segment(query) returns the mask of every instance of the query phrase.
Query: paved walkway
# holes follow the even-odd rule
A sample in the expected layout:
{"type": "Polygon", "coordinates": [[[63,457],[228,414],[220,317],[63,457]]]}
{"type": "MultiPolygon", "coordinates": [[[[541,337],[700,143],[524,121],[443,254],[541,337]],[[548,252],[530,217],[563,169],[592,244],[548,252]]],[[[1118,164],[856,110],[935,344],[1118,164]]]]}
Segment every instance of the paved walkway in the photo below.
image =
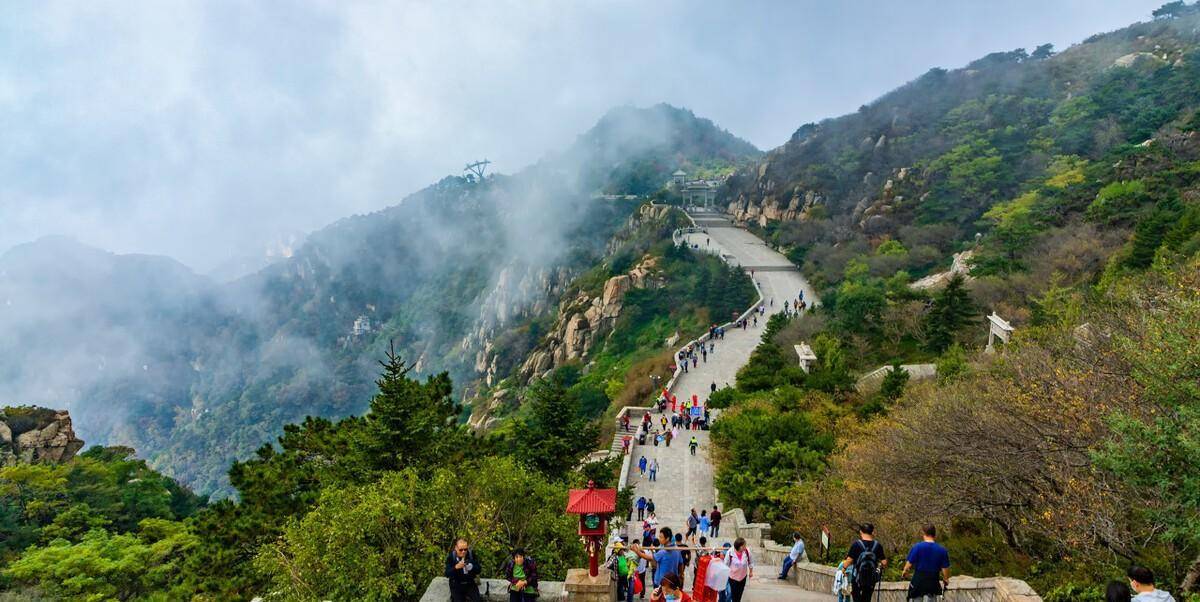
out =
{"type": "MultiPolygon", "coordinates": [[[[748,231],[733,226],[725,219],[713,214],[695,216],[697,223],[709,231],[688,234],[685,240],[703,250],[721,254],[734,263],[754,270],[754,277],[763,293],[766,315],[759,317],[758,326],[745,329],[728,329],[724,339],[715,341],[714,353],[678,379],[672,391],[681,401],[694,395],[702,402],[707,401],[713,382],[719,387],[734,385],[736,372],[747,362],[750,354],[760,341],[767,317],[782,310],[784,300],[792,301],[802,289],[808,302],[816,298],[815,292],[790,262],[748,231]]],[[[666,526],[678,533],[686,532],[687,518],[692,508],[711,510],[716,501],[712,466],[709,459],[710,445],[707,431],[681,431],[680,436],[670,447],[634,444],[631,451],[633,463],[628,483],[635,488],[634,499],[644,495],[655,502],[659,527],[666,526]],[[638,459],[643,455],[649,460],[657,457],[660,465],[656,482],[650,482],[647,477],[640,477],[636,467],[638,459]],[[689,453],[688,441],[693,434],[698,438],[699,448],[695,457],[689,453]]],[[[777,567],[760,567],[753,582],[747,588],[743,602],[754,602],[771,600],[828,601],[832,596],[803,591],[773,579],[778,573],[777,567]]],[[[633,539],[640,538],[640,521],[630,521],[628,535],[633,539]]],[[[734,533],[726,531],[710,546],[733,540],[734,533]]]]}

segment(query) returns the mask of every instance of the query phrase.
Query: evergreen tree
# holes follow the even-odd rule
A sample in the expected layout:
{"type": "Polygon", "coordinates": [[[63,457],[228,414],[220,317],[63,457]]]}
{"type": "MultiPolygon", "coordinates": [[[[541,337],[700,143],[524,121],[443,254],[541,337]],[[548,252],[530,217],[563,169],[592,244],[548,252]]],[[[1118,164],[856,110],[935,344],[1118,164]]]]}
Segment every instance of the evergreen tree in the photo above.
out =
{"type": "Polygon", "coordinates": [[[517,423],[512,441],[516,445],[511,454],[517,459],[553,479],[561,478],[578,465],[583,456],[594,448],[599,433],[596,424],[581,416],[580,399],[570,391],[557,373],[548,378],[539,380],[530,385],[528,403],[530,415],[517,423]]]}
{"type": "Polygon", "coordinates": [[[448,374],[444,372],[421,383],[408,377],[411,368],[391,348],[387,353],[385,361],[380,361],[384,373],[376,382],[379,391],[370,401],[370,412],[365,418],[361,434],[356,443],[360,458],[368,468],[379,470],[395,470],[409,466],[430,466],[445,463],[443,452],[457,449],[462,430],[453,421],[459,409],[452,398],[452,384],[448,374]]]}
{"type": "Polygon", "coordinates": [[[928,346],[933,351],[940,353],[950,347],[955,341],[961,330],[975,322],[978,309],[965,287],[965,281],[961,274],[955,274],[944,289],[936,295],[927,318],[928,346]]]}
{"type": "Polygon", "coordinates": [[[894,401],[901,396],[910,377],[909,373],[900,366],[899,362],[895,362],[885,374],[881,383],[880,394],[883,398],[889,401],[894,401]]]}

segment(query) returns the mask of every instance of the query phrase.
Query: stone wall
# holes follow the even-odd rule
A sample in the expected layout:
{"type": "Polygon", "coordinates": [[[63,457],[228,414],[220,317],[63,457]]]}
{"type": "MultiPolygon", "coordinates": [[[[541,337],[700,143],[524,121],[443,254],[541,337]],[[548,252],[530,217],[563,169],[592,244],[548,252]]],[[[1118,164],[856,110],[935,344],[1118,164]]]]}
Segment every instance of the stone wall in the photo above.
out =
{"type": "MultiPolygon", "coordinates": [[[[501,579],[481,579],[479,586],[479,590],[482,600],[490,602],[509,602],[508,582],[501,579]]],[[[445,577],[436,577],[430,584],[420,599],[420,602],[448,602],[450,597],[448,581],[445,577]]],[[[566,599],[563,582],[539,582],[539,602],[560,602],[566,599]]]]}
{"type": "MultiPolygon", "coordinates": [[[[1040,596],[1023,581],[1003,577],[977,578],[966,576],[952,576],[949,587],[940,602],[1041,602],[1040,596]]],[[[758,567],[780,567],[791,548],[770,540],[771,525],[766,523],[747,523],[743,509],[730,509],[724,513],[723,522],[734,529],[738,536],[746,540],[758,567]]],[[[789,581],[806,591],[823,592],[832,592],[835,571],[834,567],[808,562],[806,557],[789,574],[789,581]]],[[[884,582],[881,586],[879,596],[872,599],[878,602],[906,602],[908,582],[884,582]]]]}

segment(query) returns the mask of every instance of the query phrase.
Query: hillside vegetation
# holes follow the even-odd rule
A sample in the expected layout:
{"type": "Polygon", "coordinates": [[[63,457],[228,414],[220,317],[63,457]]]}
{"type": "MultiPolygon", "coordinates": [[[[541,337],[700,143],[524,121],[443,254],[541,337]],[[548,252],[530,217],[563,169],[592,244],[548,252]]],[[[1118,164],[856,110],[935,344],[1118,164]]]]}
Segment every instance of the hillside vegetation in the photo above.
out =
{"type": "Polygon", "coordinates": [[[1027,579],[1051,601],[1103,599],[1101,585],[1133,563],[1151,565],[1176,590],[1195,591],[1200,569],[1195,443],[1198,424],[1196,300],[1200,218],[1200,9],[1179,4],[1156,20],[1091,38],[1058,54],[1048,47],[997,53],[950,71],[937,69],[847,116],[801,127],[787,144],[732,177],[726,188],[730,212],[785,251],[821,289],[822,307],[796,320],[777,319],[732,388],[718,395],[734,422],[715,432],[728,446],[757,445],[782,461],[755,463],[740,454],[720,455],[717,479],[726,501],[774,523],[780,536],[795,527],[815,538],[821,525],[833,525],[835,542],[848,542],[858,521],[876,522],[884,542],[900,552],[926,521],[940,525],[960,571],[976,575],[1002,574],[1027,579]],[[873,386],[856,386],[857,377],[880,365],[935,363],[937,380],[914,383],[899,369],[873,386]],[[981,354],[992,310],[1016,326],[1016,340],[993,355],[981,354]],[[810,373],[797,370],[791,345],[810,342],[819,359],[810,373]],[[953,252],[966,268],[914,288],[917,279],[949,269],[953,252]],[[796,424],[784,433],[770,429],[784,417],[796,424]]]}

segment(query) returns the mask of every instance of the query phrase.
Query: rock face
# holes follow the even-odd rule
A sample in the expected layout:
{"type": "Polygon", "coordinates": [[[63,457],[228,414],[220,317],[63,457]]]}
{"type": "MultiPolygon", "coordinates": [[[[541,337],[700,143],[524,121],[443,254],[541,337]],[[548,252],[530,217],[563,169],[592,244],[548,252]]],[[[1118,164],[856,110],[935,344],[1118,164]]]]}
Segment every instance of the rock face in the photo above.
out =
{"type": "Polygon", "coordinates": [[[572,361],[584,359],[595,344],[612,331],[623,307],[624,296],[632,289],[658,286],[655,276],[656,270],[656,258],[651,257],[644,260],[627,273],[611,277],[605,282],[601,293],[594,297],[582,292],[572,299],[567,300],[560,306],[559,317],[544,346],[530,354],[520,370],[521,380],[527,380],[572,361]]]}
{"type": "Polygon", "coordinates": [[[84,446],[85,442],[75,437],[69,412],[36,407],[0,408],[0,466],[10,466],[19,463],[58,463],[68,461],[84,446]]]}

